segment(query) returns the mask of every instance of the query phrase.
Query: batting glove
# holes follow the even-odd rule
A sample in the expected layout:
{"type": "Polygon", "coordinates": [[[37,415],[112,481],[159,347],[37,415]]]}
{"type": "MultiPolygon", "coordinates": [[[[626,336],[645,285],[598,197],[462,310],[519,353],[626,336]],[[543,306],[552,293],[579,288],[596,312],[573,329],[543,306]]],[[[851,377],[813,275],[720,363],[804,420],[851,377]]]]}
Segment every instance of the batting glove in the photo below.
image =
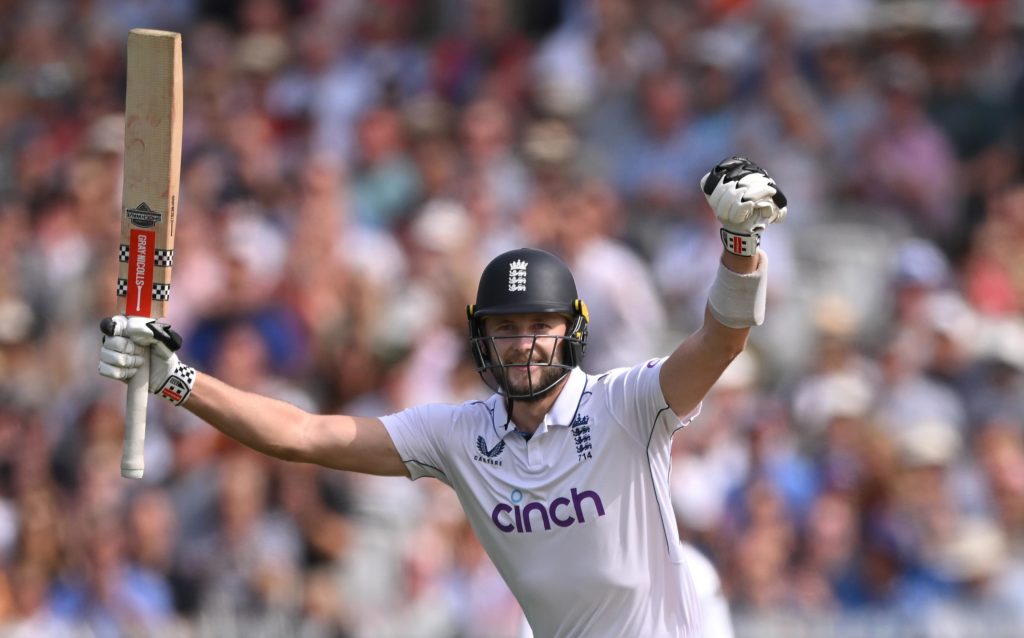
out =
{"type": "Polygon", "coordinates": [[[103,376],[125,382],[136,374],[142,362],[142,357],[149,353],[150,359],[149,391],[177,405],[183,404],[191,394],[196,375],[195,369],[181,362],[176,353],[182,343],[181,336],[167,325],[144,317],[128,317],[120,315],[103,319],[99,328],[104,335],[100,353],[99,373],[103,376]]]}
{"type": "Polygon", "coordinates": [[[723,227],[720,234],[725,250],[738,255],[751,256],[755,254],[760,243],[762,233],[767,224],[781,221],[787,213],[787,199],[771,177],[761,168],[746,158],[732,157],[721,162],[700,180],[701,187],[712,208],[723,227]]]}

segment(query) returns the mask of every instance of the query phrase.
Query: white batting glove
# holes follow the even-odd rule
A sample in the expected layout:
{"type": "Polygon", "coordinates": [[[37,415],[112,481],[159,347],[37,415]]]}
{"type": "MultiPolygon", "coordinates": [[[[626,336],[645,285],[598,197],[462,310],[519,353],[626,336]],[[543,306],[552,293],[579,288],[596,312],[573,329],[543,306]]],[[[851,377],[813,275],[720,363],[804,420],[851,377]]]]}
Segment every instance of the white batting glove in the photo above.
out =
{"type": "Polygon", "coordinates": [[[787,199],[771,177],[761,168],[748,159],[740,157],[730,157],[717,165],[700,180],[702,190],[723,227],[720,234],[725,250],[738,255],[751,256],[755,254],[760,243],[762,233],[767,224],[781,221],[787,213],[787,199]]]}
{"type": "Polygon", "coordinates": [[[119,315],[102,319],[101,331],[104,335],[100,353],[99,373],[103,376],[125,382],[136,374],[142,362],[142,358],[148,351],[150,358],[149,391],[177,405],[183,404],[190,396],[196,375],[193,368],[181,362],[175,352],[181,347],[182,340],[179,334],[166,325],[144,317],[128,317],[119,315]]]}

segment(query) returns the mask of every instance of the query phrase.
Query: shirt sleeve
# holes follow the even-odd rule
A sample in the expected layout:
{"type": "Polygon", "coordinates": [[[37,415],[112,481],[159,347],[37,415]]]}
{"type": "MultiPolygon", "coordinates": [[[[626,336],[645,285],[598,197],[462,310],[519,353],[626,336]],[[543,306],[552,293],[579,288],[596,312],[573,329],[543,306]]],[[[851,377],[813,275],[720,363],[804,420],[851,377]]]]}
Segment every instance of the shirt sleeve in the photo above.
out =
{"type": "Polygon", "coordinates": [[[410,474],[412,480],[427,476],[436,478],[450,485],[449,437],[454,428],[456,408],[450,405],[431,404],[411,408],[380,418],[410,474]]]}
{"type": "Polygon", "coordinates": [[[681,416],[676,414],[668,405],[660,386],[660,371],[666,357],[652,360],[631,368],[622,368],[610,371],[608,375],[607,409],[622,426],[642,444],[646,445],[656,431],[669,436],[677,430],[687,425],[700,414],[701,403],[688,414],[681,416]]]}

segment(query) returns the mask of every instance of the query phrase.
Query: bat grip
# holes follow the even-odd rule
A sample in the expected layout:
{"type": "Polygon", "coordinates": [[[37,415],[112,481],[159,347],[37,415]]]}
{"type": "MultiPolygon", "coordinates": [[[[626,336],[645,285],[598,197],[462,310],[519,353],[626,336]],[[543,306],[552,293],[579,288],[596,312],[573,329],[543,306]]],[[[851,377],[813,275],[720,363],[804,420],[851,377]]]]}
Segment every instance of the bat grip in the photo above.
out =
{"type": "Polygon", "coordinates": [[[137,479],[142,478],[144,471],[144,446],[146,419],[146,414],[149,392],[150,353],[148,346],[142,354],[142,362],[135,375],[128,380],[127,402],[125,416],[125,429],[121,467],[121,477],[137,479]]]}

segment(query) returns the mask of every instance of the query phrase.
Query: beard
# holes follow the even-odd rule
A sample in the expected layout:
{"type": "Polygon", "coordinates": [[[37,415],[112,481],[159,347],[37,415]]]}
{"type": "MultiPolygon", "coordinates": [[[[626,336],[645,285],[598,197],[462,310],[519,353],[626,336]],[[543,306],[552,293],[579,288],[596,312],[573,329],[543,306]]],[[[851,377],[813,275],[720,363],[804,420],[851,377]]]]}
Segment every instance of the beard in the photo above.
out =
{"type": "Polygon", "coordinates": [[[550,362],[546,359],[540,361],[534,360],[529,368],[522,366],[527,360],[526,355],[504,363],[506,368],[497,368],[491,371],[499,386],[506,396],[515,396],[516,400],[529,403],[541,400],[552,392],[557,387],[557,382],[569,372],[568,367],[561,362],[561,357],[557,356],[553,357],[550,362]]]}

